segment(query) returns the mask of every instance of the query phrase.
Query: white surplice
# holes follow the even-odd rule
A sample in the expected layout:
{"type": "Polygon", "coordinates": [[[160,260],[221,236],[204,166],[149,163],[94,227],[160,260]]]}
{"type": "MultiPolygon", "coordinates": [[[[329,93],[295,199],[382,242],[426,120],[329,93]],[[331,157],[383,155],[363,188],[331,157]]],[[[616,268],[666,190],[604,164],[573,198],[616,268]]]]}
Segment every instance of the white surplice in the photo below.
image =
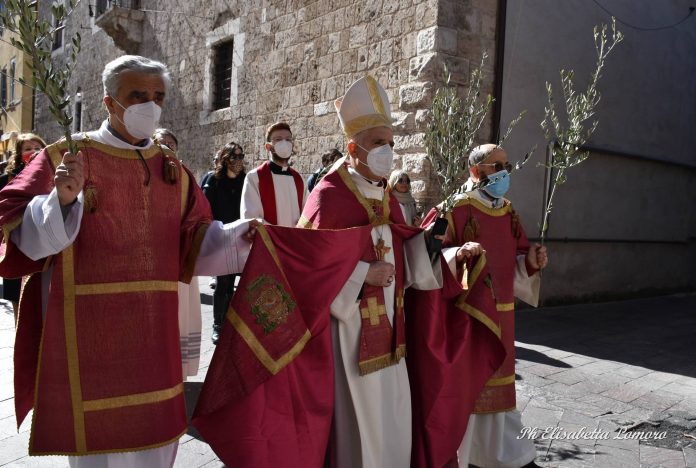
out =
{"type": "MultiPolygon", "coordinates": [[[[406,468],[410,467],[411,445],[411,396],[406,364],[404,358],[397,364],[363,376],[359,375],[358,361],[361,324],[358,296],[368,271],[369,263],[359,262],[350,278],[331,305],[333,343],[335,370],[335,408],[334,413],[337,468],[406,468]]],[[[443,283],[439,263],[432,267],[422,233],[404,242],[405,288],[409,286],[424,290],[440,288],[443,283]]],[[[350,168],[350,176],[361,193],[367,198],[383,199],[384,189],[371,184],[350,168]]],[[[372,228],[372,239],[375,243],[381,238],[387,246],[392,246],[392,233],[388,224],[372,228]]],[[[385,307],[389,321],[393,326],[394,308],[394,284],[384,288],[385,307]]],[[[385,261],[394,264],[393,249],[385,255],[385,261]]]]}
{"type": "MultiPolygon", "coordinates": [[[[84,202],[83,192],[79,193],[76,202],[67,209],[61,209],[55,187],[51,193],[34,197],[25,210],[22,223],[11,233],[11,239],[23,253],[32,259],[36,260],[57,254],[73,243],[79,232],[84,202]]],[[[248,230],[248,220],[241,220],[225,225],[215,220],[209,227],[203,240],[194,270],[194,275],[207,275],[214,276],[241,272],[250,250],[250,244],[243,240],[243,236],[248,230]]],[[[71,467],[88,468],[146,466],[156,468],[172,467],[177,452],[178,440],[161,447],[142,451],[68,457],[71,467]]],[[[109,131],[106,120],[98,130],[86,134],[92,140],[122,149],[147,149],[153,144],[150,139],[144,146],[133,146],[119,139],[109,131]]],[[[48,289],[52,267],[42,273],[42,311],[45,318],[48,289]]],[[[82,140],[84,135],[75,135],[75,140],[82,140]]]]}
{"type": "MultiPolygon", "coordinates": [[[[277,226],[295,227],[299,219],[307,197],[306,185],[304,185],[302,202],[302,206],[298,206],[298,195],[294,176],[276,174],[272,174],[275,196],[277,219],[277,226]]],[[[248,219],[253,218],[264,219],[264,213],[260,195],[259,184],[258,167],[248,172],[243,185],[242,196],[240,211],[242,219],[248,219]]]]}

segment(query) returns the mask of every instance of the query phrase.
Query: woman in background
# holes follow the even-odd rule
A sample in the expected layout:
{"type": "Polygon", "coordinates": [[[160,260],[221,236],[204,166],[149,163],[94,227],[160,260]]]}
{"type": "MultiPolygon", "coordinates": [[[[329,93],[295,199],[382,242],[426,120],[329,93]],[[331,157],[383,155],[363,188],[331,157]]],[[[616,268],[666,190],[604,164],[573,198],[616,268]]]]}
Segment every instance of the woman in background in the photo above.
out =
{"type": "Polygon", "coordinates": [[[418,216],[415,200],[411,193],[411,183],[409,175],[404,170],[394,170],[389,178],[388,189],[392,196],[396,198],[400,205],[406,223],[412,226],[419,226],[422,218],[418,216]]]}
{"type": "MultiPolygon", "coordinates": [[[[46,145],[43,139],[37,135],[32,133],[24,133],[18,135],[14,151],[6,167],[5,173],[0,176],[0,189],[4,188],[8,183],[12,181],[22,170],[46,145]]],[[[3,279],[3,299],[10,301],[12,304],[16,324],[21,287],[21,278],[13,279],[3,279]]]]}

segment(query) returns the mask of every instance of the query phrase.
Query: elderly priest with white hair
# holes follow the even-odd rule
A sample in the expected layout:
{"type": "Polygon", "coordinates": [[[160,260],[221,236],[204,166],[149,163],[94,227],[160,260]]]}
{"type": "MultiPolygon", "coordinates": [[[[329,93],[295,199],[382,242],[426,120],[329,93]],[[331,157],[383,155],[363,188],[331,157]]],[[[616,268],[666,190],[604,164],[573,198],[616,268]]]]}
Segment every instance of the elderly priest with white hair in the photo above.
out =
{"type": "Polygon", "coordinates": [[[80,152],[70,154],[65,140],[46,147],[0,194],[0,224],[3,236],[0,257],[2,277],[30,276],[23,289],[15,348],[15,400],[18,425],[34,407],[29,450],[31,455],[68,455],[72,467],[168,467],[174,464],[179,438],[187,431],[177,313],[177,281],[190,282],[193,275],[222,275],[240,272],[249,252],[248,231],[255,221],[241,221],[225,225],[211,219],[210,207],[191,173],[178,161],[173,151],[152,141],[171,80],[164,64],[139,56],[121,56],[106,65],[103,73],[104,103],[109,115],[98,130],[74,136],[80,152]]]}

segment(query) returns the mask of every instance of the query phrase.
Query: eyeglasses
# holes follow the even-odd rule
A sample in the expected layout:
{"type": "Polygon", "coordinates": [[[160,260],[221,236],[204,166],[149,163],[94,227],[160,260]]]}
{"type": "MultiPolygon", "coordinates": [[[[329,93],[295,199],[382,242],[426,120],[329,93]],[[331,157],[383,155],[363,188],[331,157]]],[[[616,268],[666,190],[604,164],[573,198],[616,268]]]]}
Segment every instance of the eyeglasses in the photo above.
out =
{"type": "Polygon", "coordinates": [[[241,153],[243,154],[231,154],[229,158],[231,160],[243,160],[245,156],[245,154],[241,153]]]}
{"type": "Polygon", "coordinates": [[[475,165],[480,166],[493,166],[495,170],[495,172],[499,172],[505,169],[508,173],[512,172],[513,168],[513,165],[509,162],[504,163],[498,162],[494,162],[496,163],[479,163],[475,165]]]}

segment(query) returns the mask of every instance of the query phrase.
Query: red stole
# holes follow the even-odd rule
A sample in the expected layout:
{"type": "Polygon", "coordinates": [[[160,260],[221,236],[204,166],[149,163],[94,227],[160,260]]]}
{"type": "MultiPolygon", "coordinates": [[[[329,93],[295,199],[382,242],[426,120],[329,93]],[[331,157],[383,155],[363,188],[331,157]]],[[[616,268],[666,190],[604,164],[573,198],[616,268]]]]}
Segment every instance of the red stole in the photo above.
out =
{"type": "MultiPolygon", "coordinates": [[[[269,160],[260,165],[257,172],[259,179],[259,191],[264,214],[264,219],[271,224],[277,224],[277,211],[273,179],[269,160]]],[[[292,168],[287,169],[292,174],[295,184],[298,200],[299,211],[302,212],[302,204],[304,192],[304,183],[300,174],[292,168]]]]}
{"type": "MultiPolygon", "coordinates": [[[[509,201],[499,208],[490,208],[470,196],[459,201],[452,212],[448,216],[449,239],[453,239],[452,245],[461,245],[468,241],[474,241],[480,243],[486,251],[486,256],[492,280],[493,290],[496,300],[496,316],[487,316],[488,319],[499,327],[506,354],[505,360],[486,384],[476,403],[474,413],[488,413],[512,410],[516,407],[515,388],[514,308],[514,279],[518,255],[527,253],[529,244],[521,224],[509,201]]],[[[435,210],[431,210],[424,223],[436,216],[435,210]]],[[[468,275],[474,274],[469,270],[468,275]]]]}
{"type": "Polygon", "coordinates": [[[258,468],[288,467],[294,468],[323,466],[333,413],[334,384],[329,307],[360,259],[362,247],[370,238],[369,226],[335,231],[297,229],[277,226],[266,226],[259,229],[236,292],[232,300],[192,421],[223,462],[228,466],[258,468]]]}
{"type": "MultiPolygon", "coordinates": [[[[119,149],[86,139],[79,143],[85,157],[86,180],[99,191],[99,204],[95,213],[84,213],[75,243],[50,259],[53,267],[45,323],[41,321],[40,275],[34,274],[25,285],[21,300],[15,349],[15,389],[18,424],[33,405],[34,411],[29,451],[31,455],[105,453],[143,449],[171,443],[187,430],[177,320],[177,279],[187,280],[211,217],[207,202],[190,173],[176,163],[181,177],[173,184],[163,178],[165,163],[172,160],[156,147],[141,151],[151,175],[148,186],[142,161],[134,151],[119,149]]],[[[53,173],[67,147],[64,142],[47,147],[0,194],[0,225],[10,228],[34,195],[49,193],[53,187],[53,173]]],[[[26,274],[40,271],[46,259],[29,268],[25,258],[9,239],[6,233],[5,255],[0,263],[3,272],[26,274]]]]}
{"type": "MultiPolygon", "coordinates": [[[[361,376],[397,363],[406,353],[404,306],[404,287],[403,241],[416,235],[420,230],[406,225],[397,201],[385,190],[383,200],[366,199],[354,184],[345,164],[324,177],[323,183],[312,191],[298,223],[301,227],[316,229],[345,229],[350,227],[370,225],[374,227],[386,225],[392,230],[392,244],[395,260],[395,287],[393,328],[389,322],[384,306],[384,288],[365,285],[359,307],[362,321],[359,351],[359,368],[361,376]]],[[[378,259],[375,247],[370,237],[363,246],[362,261],[372,262],[378,259]]]]}

